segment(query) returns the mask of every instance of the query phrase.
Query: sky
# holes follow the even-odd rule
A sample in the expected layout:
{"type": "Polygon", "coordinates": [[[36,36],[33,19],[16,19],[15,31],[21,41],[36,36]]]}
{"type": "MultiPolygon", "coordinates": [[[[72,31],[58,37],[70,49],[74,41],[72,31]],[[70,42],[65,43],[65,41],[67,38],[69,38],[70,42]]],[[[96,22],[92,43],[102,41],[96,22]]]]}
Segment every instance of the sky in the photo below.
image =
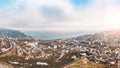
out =
{"type": "Polygon", "coordinates": [[[4,28],[8,28],[20,30],[47,30],[64,31],[85,31],[97,31],[102,30],[119,29],[120,27],[120,0],[0,0],[0,27],[4,28]]]}

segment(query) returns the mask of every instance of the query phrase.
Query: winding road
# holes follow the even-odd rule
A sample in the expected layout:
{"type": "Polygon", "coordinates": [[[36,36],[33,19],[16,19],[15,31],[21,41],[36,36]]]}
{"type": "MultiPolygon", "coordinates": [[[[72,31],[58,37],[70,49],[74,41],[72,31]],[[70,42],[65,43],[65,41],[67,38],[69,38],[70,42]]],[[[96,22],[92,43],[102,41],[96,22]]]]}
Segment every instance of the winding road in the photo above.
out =
{"type": "MultiPolygon", "coordinates": [[[[2,57],[2,55],[7,53],[13,49],[13,45],[9,39],[9,42],[7,43],[10,43],[10,47],[6,49],[5,48],[1,49],[0,53],[0,57],[2,57]]],[[[15,68],[13,66],[8,63],[4,61],[0,61],[0,68],[15,68]]]]}

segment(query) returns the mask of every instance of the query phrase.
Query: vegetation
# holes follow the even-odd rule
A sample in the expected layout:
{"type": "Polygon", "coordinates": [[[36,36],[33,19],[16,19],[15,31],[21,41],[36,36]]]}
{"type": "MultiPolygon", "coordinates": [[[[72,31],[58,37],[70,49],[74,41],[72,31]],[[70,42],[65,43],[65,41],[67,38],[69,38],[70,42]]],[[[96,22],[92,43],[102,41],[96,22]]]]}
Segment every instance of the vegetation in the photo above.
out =
{"type": "Polygon", "coordinates": [[[107,67],[103,64],[100,64],[92,62],[91,62],[86,58],[82,58],[84,59],[80,59],[76,60],[73,62],[69,64],[68,64],[62,68],[105,68],[107,67]]]}

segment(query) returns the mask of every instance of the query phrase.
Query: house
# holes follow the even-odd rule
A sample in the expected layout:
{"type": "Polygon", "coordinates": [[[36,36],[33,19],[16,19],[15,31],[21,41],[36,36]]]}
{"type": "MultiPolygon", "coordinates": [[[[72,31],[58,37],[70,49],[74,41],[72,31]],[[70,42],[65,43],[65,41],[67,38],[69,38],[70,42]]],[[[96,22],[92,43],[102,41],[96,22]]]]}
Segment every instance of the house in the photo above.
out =
{"type": "Polygon", "coordinates": [[[120,55],[119,53],[116,59],[117,67],[118,68],[120,68],[120,55]]]}

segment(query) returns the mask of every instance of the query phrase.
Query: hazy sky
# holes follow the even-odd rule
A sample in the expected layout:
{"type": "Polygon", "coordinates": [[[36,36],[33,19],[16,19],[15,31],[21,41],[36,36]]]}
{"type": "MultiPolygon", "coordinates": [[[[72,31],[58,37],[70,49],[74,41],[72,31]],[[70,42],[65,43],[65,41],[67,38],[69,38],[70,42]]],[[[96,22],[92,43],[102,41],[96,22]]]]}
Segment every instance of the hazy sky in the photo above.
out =
{"type": "Polygon", "coordinates": [[[72,30],[93,31],[111,29],[116,29],[120,27],[120,0],[0,0],[0,27],[5,28],[10,28],[22,30],[72,30]]]}

